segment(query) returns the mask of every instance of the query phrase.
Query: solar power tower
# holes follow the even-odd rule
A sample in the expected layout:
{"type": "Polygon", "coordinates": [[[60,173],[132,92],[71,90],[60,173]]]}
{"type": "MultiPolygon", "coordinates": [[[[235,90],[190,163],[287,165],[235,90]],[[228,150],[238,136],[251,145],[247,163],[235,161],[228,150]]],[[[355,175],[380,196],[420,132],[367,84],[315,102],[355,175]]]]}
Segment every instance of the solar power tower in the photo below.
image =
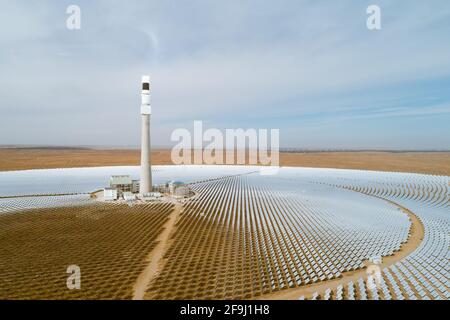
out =
{"type": "Polygon", "coordinates": [[[150,118],[151,114],[150,97],[150,76],[144,75],[142,78],[141,107],[141,161],[140,184],[140,194],[143,195],[152,191],[151,159],[150,158],[151,151],[150,132],[150,118]]]}

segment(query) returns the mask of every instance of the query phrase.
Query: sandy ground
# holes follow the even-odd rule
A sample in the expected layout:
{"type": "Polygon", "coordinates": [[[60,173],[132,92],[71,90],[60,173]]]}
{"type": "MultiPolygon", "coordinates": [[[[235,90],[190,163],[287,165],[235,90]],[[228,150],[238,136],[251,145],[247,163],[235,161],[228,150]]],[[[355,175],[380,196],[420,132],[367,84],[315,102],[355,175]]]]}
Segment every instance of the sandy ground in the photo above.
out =
{"type": "MultiPolygon", "coordinates": [[[[304,287],[289,289],[261,296],[259,299],[264,300],[295,300],[302,296],[309,298],[316,292],[322,295],[324,291],[329,288],[333,289],[334,288],[341,284],[345,287],[350,281],[357,282],[359,278],[367,279],[367,269],[365,268],[359,270],[343,273],[341,278],[326,281],[308,285],[304,287]]],[[[388,200],[384,200],[401,209],[406,214],[407,214],[411,222],[410,235],[408,241],[402,245],[400,250],[391,256],[383,257],[383,262],[380,266],[381,270],[401,260],[413,252],[421,243],[424,237],[424,229],[423,225],[414,213],[406,208],[388,200]]],[[[369,265],[367,261],[366,266],[369,265]]]]}
{"type": "MultiPolygon", "coordinates": [[[[280,165],[288,166],[355,169],[423,173],[450,176],[450,152],[310,152],[306,153],[280,153],[280,165]]],[[[0,171],[32,169],[80,167],[133,165],[140,165],[140,150],[108,150],[74,149],[22,149],[18,148],[0,149],[0,171]]],[[[153,150],[151,157],[153,164],[172,164],[169,150],[153,150]]]]}
{"type": "Polygon", "coordinates": [[[170,245],[170,236],[173,234],[177,220],[182,209],[182,205],[178,203],[175,203],[175,208],[171,213],[168,220],[163,226],[163,230],[156,240],[158,243],[154,249],[149,254],[146,259],[149,263],[147,266],[139,276],[134,287],[133,300],[143,300],[145,295],[146,289],[148,288],[152,281],[164,267],[164,256],[170,245]]]}

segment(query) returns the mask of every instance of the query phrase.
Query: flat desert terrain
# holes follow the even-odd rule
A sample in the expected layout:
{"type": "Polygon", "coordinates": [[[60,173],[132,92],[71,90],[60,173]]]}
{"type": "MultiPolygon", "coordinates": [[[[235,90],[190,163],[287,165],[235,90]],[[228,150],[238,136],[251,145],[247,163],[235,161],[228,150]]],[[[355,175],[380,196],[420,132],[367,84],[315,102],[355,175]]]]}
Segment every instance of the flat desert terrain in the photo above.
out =
{"type": "MultiPolygon", "coordinates": [[[[280,166],[331,168],[373,170],[397,172],[411,172],[450,176],[450,152],[305,152],[301,153],[280,153],[280,166]]],[[[128,165],[140,165],[140,151],[135,149],[122,150],[118,149],[106,150],[84,149],[58,149],[4,148],[0,150],[0,171],[79,167],[111,166],[128,165]]],[[[152,151],[152,163],[160,165],[171,164],[170,150],[166,149],[152,151]]]]}

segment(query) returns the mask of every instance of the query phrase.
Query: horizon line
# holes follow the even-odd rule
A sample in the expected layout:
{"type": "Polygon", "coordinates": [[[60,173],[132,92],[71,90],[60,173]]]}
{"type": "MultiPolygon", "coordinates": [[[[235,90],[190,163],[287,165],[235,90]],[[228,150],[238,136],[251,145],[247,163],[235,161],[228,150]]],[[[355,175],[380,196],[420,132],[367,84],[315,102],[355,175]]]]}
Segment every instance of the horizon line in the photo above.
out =
{"type": "MultiPolygon", "coordinates": [[[[0,149],[38,149],[71,150],[139,150],[141,146],[135,145],[70,145],[36,144],[0,144],[0,149]]],[[[422,149],[380,148],[315,148],[293,147],[279,147],[279,153],[315,152],[450,152],[450,149],[431,148],[427,149],[421,148],[422,149]]],[[[152,147],[153,150],[169,150],[173,148],[172,146],[162,145],[157,145],[152,147]]],[[[190,150],[198,150],[198,148],[193,148],[190,150]]],[[[230,149],[225,149],[227,151],[233,151],[230,149]]],[[[250,150],[247,147],[246,150],[250,150]]]]}

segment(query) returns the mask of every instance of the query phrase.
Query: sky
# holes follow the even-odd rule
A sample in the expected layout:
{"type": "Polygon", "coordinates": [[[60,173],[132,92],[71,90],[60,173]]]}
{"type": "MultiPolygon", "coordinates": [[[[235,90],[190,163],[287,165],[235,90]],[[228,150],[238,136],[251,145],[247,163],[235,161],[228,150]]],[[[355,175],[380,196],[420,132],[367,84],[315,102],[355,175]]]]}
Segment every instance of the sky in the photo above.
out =
{"type": "Polygon", "coordinates": [[[0,0],[0,144],[53,145],[138,146],[140,137],[140,75],[151,74],[152,84],[152,143],[156,146],[172,146],[171,133],[178,128],[193,129],[194,120],[202,120],[205,128],[280,129],[280,147],[318,149],[450,149],[450,2],[446,0],[421,1],[355,0],[326,1],[320,0],[265,1],[231,0],[102,1],[0,0]],[[367,27],[367,7],[373,3],[381,8],[381,30],[370,31],[367,27]],[[79,5],[81,12],[81,30],[69,30],[66,25],[68,5],[79,5]]]}

